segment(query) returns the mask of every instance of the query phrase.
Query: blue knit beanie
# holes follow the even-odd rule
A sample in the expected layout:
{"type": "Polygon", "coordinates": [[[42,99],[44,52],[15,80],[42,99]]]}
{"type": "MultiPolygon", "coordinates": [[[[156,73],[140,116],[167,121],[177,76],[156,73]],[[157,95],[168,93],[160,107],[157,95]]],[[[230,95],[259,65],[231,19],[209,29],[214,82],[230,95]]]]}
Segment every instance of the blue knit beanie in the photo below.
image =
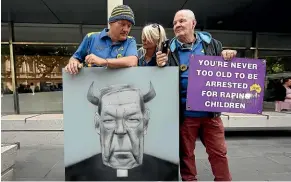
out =
{"type": "Polygon", "coordinates": [[[126,5],[118,5],[120,6],[116,6],[113,10],[109,19],[109,23],[114,22],[120,20],[126,20],[130,21],[133,25],[135,25],[134,14],[130,7],[126,5]]]}

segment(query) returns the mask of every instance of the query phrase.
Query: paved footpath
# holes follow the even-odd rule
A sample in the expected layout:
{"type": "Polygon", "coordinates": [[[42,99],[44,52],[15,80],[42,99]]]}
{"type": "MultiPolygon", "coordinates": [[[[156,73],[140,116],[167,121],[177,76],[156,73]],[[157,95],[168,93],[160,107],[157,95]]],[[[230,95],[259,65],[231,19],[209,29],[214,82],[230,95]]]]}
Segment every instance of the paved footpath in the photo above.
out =
{"type": "MultiPolygon", "coordinates": [[[[247,136],[242,132],[242,136],[227,134],[227,138],[229,162],[230,167],[234,181],[261,181],[265,180],[274,181],[291,181],[291,132],[285,134],[290,136],[280,136],[280,134],[284,134],[282,130],[276,133],[272,132],[267,133],[259,132],[247,132],[258,136],[247,136]]],[[[51,181],[63,181],[65,172],[64,167],[64,153],[63,155],[64,145],[47,145],[25,146],[22,145],[18,154],[16,161],[15,170],[16,180],[51,181]]],[[[196,157],[196,161],[198,169],[198,177],[200,181],[211,181],[213,178],[205,149],[199,140],[197,142],[196,157]]]]}

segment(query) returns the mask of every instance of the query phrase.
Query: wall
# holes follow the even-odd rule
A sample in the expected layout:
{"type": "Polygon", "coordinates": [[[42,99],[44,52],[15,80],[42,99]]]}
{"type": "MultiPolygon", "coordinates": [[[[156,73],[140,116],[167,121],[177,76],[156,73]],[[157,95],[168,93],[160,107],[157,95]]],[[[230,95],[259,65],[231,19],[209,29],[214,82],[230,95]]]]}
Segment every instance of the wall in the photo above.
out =
{"type": "MultiPolygon", "coordinates": [[[[14,24],[15,42],[21,42],[50,43],[54,46],[54,43],[70,43],[79,44],[87,33],[91,32],[102,31],[107,25],[82,25],[54,24],[23,24],[17,23],[14,24]]],[[[37,93],[33,96],[30,94],[19,94],[20,109],[21,113],[37,113],[41,112],[45,113],[52,112],[62,112],[62,92],[46,92],[44,93],[37,93]]],[[[259,57],[272,56],[291,56],[291,34],[268,33],[264,32],[257,32],[258,53],[259,57]]],[[[231,47],[238,50],[248,49],[252,47],[252,32],[234,31],[210,30],[204,30],[211,33],[211,36],[221,41],[224,47],[231,47]]],[[[1,99],[2,113],[14,113],[13,104],[13,95],[5,95],[1,99]]],[[[9,32],[7,23],[1,23],[1,42],[9,42],[9,32]]],[[[136,38],[138,44],[141,44],[141,35],[142,27],[133,27],[130,34],[136,38]]],[[[245,57],[252,57],[255,50],[240,51],[238,56],[245,57]]],[[[168,38],[172,38],[174,35],[172,28],[165,28],[168,38]]]]}

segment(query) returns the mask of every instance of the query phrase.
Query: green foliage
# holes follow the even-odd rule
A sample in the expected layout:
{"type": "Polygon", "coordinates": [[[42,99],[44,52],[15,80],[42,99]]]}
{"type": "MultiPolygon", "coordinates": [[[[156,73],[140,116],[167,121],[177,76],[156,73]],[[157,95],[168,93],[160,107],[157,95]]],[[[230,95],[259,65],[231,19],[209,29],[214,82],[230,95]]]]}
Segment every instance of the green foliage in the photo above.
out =
{"type": "Polygon", "coordinates": [[[281,73],[285,71],[285,67],[283,61],[282,62],[282,57],[268,57],[266,58],[267,64],[267,74],[270,74],[281,73]]]}

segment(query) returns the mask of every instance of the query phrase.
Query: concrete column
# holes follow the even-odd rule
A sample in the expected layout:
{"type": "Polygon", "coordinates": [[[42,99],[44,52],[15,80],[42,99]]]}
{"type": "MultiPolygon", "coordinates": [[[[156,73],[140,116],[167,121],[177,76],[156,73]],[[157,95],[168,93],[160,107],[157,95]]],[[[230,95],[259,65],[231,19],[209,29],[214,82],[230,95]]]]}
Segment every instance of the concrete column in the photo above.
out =
{"type": "Polygon", "coordinates": [[[16,69],[16,63],[14,59],[15,58],[14,51],[13,43],[14,41],[14,24],[13,22],[9,22],[9,42],[10,56],[11,68],[12,86],[13,90],[14,106],[14,112],[17,114],[21,113],[20,112],[19,105],[19,100],[17,88],[17,84],[16,69]]]}
{"type": "MultiPolygon", "coordinates": [[[[107,0],[107,20],[108,20],[110,16],[112,11],[114,8],[115,7],[119,5],[122,5],[123,4],[123,0],[107,0]]],[[[109,28],[109,23],[108,26],[109,28]]]]}

